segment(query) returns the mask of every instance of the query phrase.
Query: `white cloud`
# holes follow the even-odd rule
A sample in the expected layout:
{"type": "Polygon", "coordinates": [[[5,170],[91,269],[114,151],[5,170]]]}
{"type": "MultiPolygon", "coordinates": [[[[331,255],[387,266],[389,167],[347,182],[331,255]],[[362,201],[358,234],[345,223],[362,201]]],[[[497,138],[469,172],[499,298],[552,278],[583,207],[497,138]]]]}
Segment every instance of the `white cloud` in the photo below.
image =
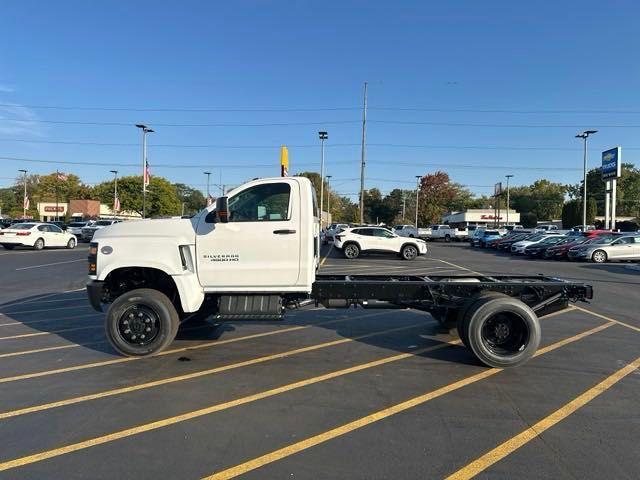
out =
{"type": "Polygon", "coordinates": [[[6,104],[0,106],[0,134],[14,136],[19,135],[23,135],[41,137],[45,135],[41,124],[37,122],[38,117],[33,110],[18,104],[6,104]]]}

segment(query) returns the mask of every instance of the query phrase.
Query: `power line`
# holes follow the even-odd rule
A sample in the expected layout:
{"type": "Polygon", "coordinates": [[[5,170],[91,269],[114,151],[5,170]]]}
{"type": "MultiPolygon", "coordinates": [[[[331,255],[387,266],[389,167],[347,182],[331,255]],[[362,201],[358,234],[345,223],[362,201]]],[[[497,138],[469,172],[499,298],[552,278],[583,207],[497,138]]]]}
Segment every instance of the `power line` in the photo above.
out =
{"type": "MultiPolygon", "coordinates": [[[[285,126],[307,126],[353,124],[359,123],[359,121],[353,121],[345,120],[343,121],[300,122],[285,122],[263,123],[189,123],[191,124],[181,123],[177,124],[171,123],[163,123],[153,122],[153,127],[262,127],[285,126]]],[[[36,119],[24,119],[0,118],[1,121],[24,123],[30,124],[35,123],[70,125],[97,126],[123,126],[130,127],[134,125],[134,122],[99,122],[77,121],[52,120],[36,119]]]]}

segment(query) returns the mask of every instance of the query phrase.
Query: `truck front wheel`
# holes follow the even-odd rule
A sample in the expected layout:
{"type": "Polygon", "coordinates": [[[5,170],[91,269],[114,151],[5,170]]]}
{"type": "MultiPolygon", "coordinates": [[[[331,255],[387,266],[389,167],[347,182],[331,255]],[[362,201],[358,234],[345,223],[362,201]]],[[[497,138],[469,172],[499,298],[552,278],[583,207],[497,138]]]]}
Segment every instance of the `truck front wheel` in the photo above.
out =
{"type": "Polygon", "coordinates": [[[531,308],[519,300],[511,298],[490,298],[474,303],[466,315],[465,322],[466,337],[468,346],[482,363],[490,367],[499,368],[518,366],[529,360],[535,353],[539,345],[541,336],[538,318],[531,308]]]}
{"type": "Polygon", "coordinates": [[[108,310],[105,321],[105,327],[107,338],[115,350],[126,356],[145,356],[152,355],[161,351],[171,344],[177,333],[180,322],[178,314],[173,304],[165,294],[153,289],[136,289],[123,294],[112,303],[108,310]]]}

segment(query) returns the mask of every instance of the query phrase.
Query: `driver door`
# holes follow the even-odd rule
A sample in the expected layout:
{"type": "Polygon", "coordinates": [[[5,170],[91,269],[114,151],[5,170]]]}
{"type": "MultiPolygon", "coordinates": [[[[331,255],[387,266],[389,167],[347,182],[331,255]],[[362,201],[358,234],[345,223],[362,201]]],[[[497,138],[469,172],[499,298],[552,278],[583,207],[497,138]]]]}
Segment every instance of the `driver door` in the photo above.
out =
{"type": "Polygon", "coordinates": [[[196,246],[198,277],[205,291],[268,290],[294,286],[299,276],[301,251],[300,194],[297,182],[283,180],[249,186],[228,198],[229,223],[215,223],[215,215],[213,211],[201,217],[197,227],[196,246]]]}

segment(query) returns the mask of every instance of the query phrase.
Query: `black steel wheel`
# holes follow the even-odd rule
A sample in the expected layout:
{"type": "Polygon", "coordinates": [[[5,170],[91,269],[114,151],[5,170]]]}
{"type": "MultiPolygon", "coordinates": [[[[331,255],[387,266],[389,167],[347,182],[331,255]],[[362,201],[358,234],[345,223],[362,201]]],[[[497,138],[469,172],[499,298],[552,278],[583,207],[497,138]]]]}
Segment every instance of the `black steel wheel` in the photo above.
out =
{"type": "Polygon", "coordinates": [[[412,245],[406,245],[402,248],[401,253],[401,255],[404,260],[414,260],[418,255],[418,250],[416,246],[412,245]]]}
{"type": "Polygon", "coordinates": [[[468,346],[482,363],[490,367],[499,368],[518,366],[529,360],[535,353],[539,345],[541,336],[538,318],[531,308],[519,300],[510,298],[493,298],[477,303],[467,312],[466,325],[468,346]]]}
{"type": "Polygon", "coordinates": [[[174,306],[167,296],[157,290],[149,289],[137,289],[126,293],[117,298],[110,306],[105,319],[105,328],[108,340],[119,353],[129,356],[143,356],[152,355],[161,351],[169,345],[175,337],[180,323],[179,316],[174,306]]]}

